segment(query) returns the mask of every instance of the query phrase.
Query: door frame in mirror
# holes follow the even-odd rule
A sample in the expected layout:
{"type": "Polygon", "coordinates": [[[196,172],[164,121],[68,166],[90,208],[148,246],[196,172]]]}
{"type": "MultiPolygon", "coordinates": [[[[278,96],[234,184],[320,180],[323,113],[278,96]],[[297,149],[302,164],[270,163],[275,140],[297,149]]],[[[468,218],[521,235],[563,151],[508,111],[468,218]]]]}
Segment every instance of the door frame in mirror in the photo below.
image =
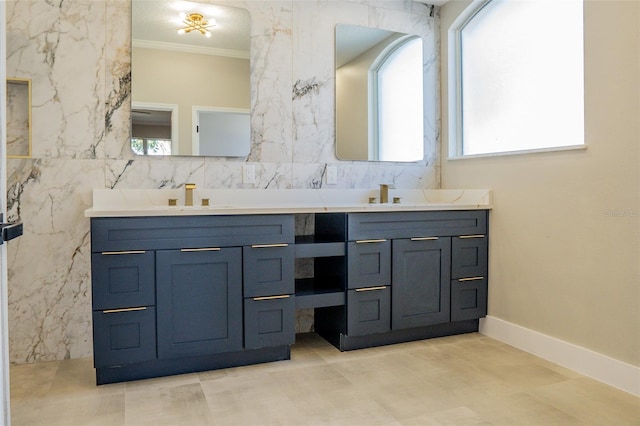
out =
{"type": "MultiPolygon", "coordinates": [[[[137,109],[171,112],[171,148],[172,152],[178,152],[179,144],[179,136],[178,104],[151,103],[147,102],[138,102],[132,101],[132,105],[131,110],[132,112],[131,125],[133,129],[133,111],[137,109]]],[[[132,136],[133,138],[133,133],[131,131],[132,136]]]]}
{"type": "MultiPolygon", "coordinates": [[[[217,107],[198,106],[194,105],[192,109],[192,155],[202,155],[200,149],[199,117],[199,112],[214,112],[246,115],[249,119],[249,124],[250,122],[250,108],[239,108],[217,107]]],[[[217,154],[212,156],[231,157],[245,157],[249,155],[251,147],[250,125],[249,126],[249,136],[243,149],[233,153],[231,156],[228,151],[225,155],[217,154]]]]}

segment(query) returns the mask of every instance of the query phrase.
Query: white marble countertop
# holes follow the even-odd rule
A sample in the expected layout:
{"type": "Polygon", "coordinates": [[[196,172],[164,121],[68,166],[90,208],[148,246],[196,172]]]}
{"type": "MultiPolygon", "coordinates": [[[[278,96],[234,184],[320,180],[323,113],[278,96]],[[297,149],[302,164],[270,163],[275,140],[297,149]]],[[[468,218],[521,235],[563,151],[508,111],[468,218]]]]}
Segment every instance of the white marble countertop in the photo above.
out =
{"type": "Polygon", "coordinates": [[[196,189],[193,196],[194,206],[184,206],[185,189],[94,189],[93,194],[93,206],[85,211],[85,217],[173,216],[304,213],[342,212],[413,211],[491,209],[491,191],[484,189],[437,189],[427,190],[390,188],[389,193],[390,202],[394,197],[400,197],[400,203],[369,204],[369,197],[375,197],[378,202],[379,193],[378,189],[292,189],[284,190],[252,189],[196,189]],[[210,199],[210,206],[201,206],[201,200],[206,198],[210,199]],[[168,206],[169,198],[177,200],[177,206],[168,206]]]}

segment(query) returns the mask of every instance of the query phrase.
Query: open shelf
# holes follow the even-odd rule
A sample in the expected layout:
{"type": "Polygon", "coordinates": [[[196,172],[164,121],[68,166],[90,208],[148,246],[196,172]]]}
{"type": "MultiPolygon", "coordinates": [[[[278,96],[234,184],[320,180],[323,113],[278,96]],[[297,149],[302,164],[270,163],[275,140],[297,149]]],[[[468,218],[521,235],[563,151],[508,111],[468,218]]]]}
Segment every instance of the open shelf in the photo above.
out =
{"type": "Polygon", "coordinates": [[[304,279],[296,279],[295,283],[296,291],[295,296],[297,309],[301,309],[316,308],[334,306],[340,306],[345,304],[345,298],[344,283],[339,280],[326,278],[319,279],[315,278],[306,278],[304,279]]]}
{"type": "Polygon", "coordinates": [[[295,245],[295,257],[298,258],[326,257],[339,256],[345,256],[345,241],[328,241],[325,239],[310,235],[308,236],[296,236],[295,245]]]}

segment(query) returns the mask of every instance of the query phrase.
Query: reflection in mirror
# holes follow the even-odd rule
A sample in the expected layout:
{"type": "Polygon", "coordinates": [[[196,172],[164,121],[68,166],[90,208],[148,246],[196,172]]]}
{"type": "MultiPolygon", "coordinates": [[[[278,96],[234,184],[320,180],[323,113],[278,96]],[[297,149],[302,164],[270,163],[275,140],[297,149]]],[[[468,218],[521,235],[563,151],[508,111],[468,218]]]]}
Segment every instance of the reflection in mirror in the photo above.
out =
{"type": "Polygon", "coordinates": [[[143,103],[132,102],[132,119],[131,117],[132,129],[131,146],[134,153],[140,155],[171,155],[172,152],[178,152],[178,145],[177,147],[178,138],[177,134],[178,126],[177,105],[170,105],[143,103]]]}
{"type": "Polygon", "coordinates": [[[250,149],[250,68],[249,60],[250,38],[250,18],[248,10],[197,2],[160,0],[132,0],[132,134],[131,145],[134,153],[144,155],[193,155],[246,156],[250,149]],[[225,122],[229,111],[240,111],[247,116],[242,121],[244,127],[231,136],[228,129],[221,132],[214,129],[204,134],[199,133],[198,121],[194,111],[196,107],[220,112],[217,121],[225,122]],[[188,29],[189,14],[200,13],[207,22],[204,32],[188,29]],[[187,28],[183,34],[178,34],[178,29],[187,28]],[[208,147],[205,152],[200,147],[208,147]]]}
{"type": "Polygon", "coordinates": [[[19,78],[8,78],[6,82],[6,150],[7,158],[30,158],[32,149],[31,136],[31,110],[32,106],[31,101],[31,80],[19,78]]]}
{"type": "Polygon", "coordinates": [[[336,154],[339,159],[346,160],[413,162],[423,160],[424,147],[422,39],[418,36],[358,26],[338,24],[336,28],[336,154]]]}

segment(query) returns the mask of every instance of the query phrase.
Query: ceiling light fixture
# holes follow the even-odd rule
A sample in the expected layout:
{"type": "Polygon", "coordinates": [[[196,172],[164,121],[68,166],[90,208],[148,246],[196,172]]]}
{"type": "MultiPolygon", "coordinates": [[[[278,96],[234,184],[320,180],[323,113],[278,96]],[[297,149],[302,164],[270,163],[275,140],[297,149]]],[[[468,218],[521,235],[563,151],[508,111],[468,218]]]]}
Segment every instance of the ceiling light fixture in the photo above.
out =
{"type": "Polygon", "coordinates": [[[178,34],[182,34],[189,33],[192,31],[197,31],[206,36],[207,37],[211,37],[211,33],[207,30],[215,25],[215,20],[212,19],[211,22],[207,21],[202,14],[198,13],[192,13],[188,15],[181,13],[180,17],[182,21],[186,26],[182,28],[178,29],[178,34]]]}

